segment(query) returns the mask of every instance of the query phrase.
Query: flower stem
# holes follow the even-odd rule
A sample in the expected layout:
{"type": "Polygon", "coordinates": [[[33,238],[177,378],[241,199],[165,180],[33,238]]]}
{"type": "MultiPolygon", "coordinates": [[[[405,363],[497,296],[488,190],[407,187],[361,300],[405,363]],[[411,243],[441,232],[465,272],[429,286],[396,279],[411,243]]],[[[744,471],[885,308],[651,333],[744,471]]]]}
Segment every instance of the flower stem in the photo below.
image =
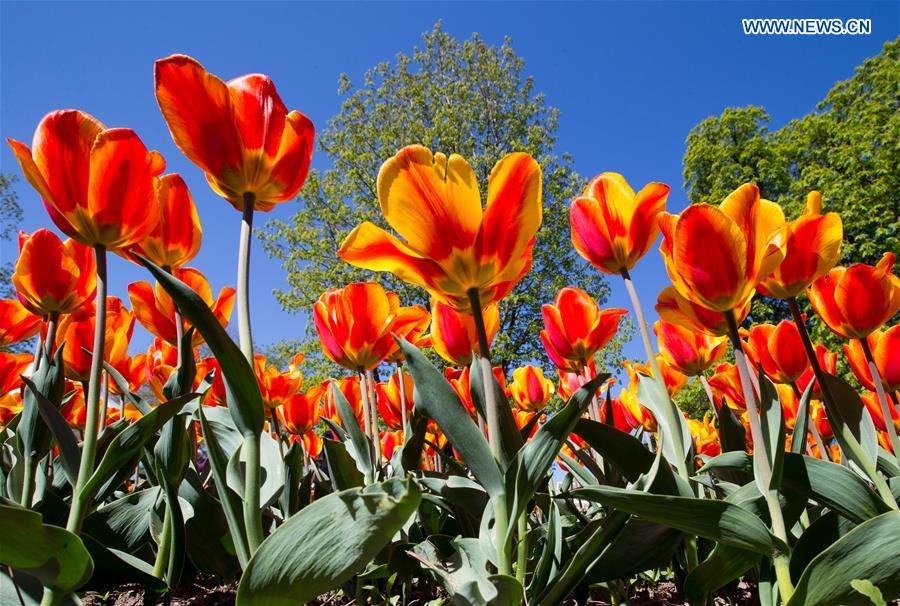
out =
{"type": "Polygon", "coordinates": [[[398,362],[396,371],[400,390],[401,416],[401,421],[403,432],[403,442],[405,443],[407,439],[407,434],[408,430],[407,425],[408,421],[407,416],[407,405],[404,380],[402,368],[402,364],[398,362]]]}
{"type": "Polygon", "coordinates": [[[375,451],[375,459],[376,467],[381,466],[381,452],[379,431],[378,424],[377,401],[375,390],[375,379],[373,369],[366,371],[366,387],[369,395],[370,413],[372,425],[372,431],[373,443],[375,451]]]}
{"type": "MultiPolygon", "coordinates": [[[[769,509],[773,533],[786,545],[788,544],[787,532],[776,488],[772,486],[772,473],[761,426],[762,421],[760,411],[757,406],[749,365],[741,343],[736,320],[732,310],[724,312],[728,326],[744,394],[754,447],[754,456],[760,476],[759,483],[769,509]]],[[[776,574],[782,601],[786,603],[793,593],[794,589],[787,564],[789,560],[788,554],[774,554],[774,561],[776,574]]]]}
{"type": "MultiPolygon", "coordinates": [[[[876,466],[866,453],[848,426],[841,421],[839,430],[846,446],[852,451],[853,456],[864,472],[874,484],[879,494],[887,505],[896,511],[900,509],[888,485],[878,473],[876,466]]],[[[812,366],[816,380],[824,396],[827,411],[829,415],[840,415],[839,410],[836,406],[834,397],[820,365],[795,298],[790,298],[788,301],[794,322],[797,326],[804,348],[812,366]]]]}
{"type": "MultiPolygon", "coordinates": [[[[371,440],[372,438],[374,423],[374,419],[371,419],[371,409],[369,399],[369,393],[367,387],[366,374],[364,370],[360,369],[359,373],[360,391],[362,399],[362,406],[364,418],[364,430],[371,440]]],[[[374,477],[368,474],[365,479],[366,486],[374,482],[374,477]]],[[[372,439],[372,447],[376,450],[378,450],[379,445],[372,439]]],[[[374,452],[370,451],[370,455],[374,464],[374,452]]]]}
{"type": "Polygon", "coordinates": [[[86,408],[86,418],[81,458],[70,510],[67,522],[67,530],[76,534],[80,533],[81,527],[89,505],[83,490],[94,470],[99,429],[99,414],[100,378],[104,356],[106,316],[107,277],[106,248],[100,244],[94,247],[96,261],[97,283],[95,298],[95,327],[86,408]]]}
{"type": "Polygon", "coordinates": [[[52,312],[48,317],[46,342],[44,344],[44,350],[48,358],[52,359],[55,352],[55,342],[58,324],[59,316],[58,312],[52,312]]]}
{"type": "Polygon", "coordinates": [[[255,552],[263,540],[263,534],[260,504],[260,435],[256,435],[245,436],[242,448],[246,455],[246,465],[245,488],[243,503],[244,522],[246,527],[249,550],[251,555],[255,552]]]}
{"type": "Polygon", "coordinates": [[[707,379],[703,374],[699,374],[698,377],[700,382],[703,387],[709,401],[712,410],[716,419],[718,420],[718,409],[716,408],[714,395],[707,379]]]}
{"type": "Polygon", "coordinates": [[[866,338],[859,340],[866,358],[878,398],[888,435],[890,439],[896,460],[900,465],[900,440],[895,429],[890,412],[890,405],[887,400],[884,385],[877,367],[870,347],[866,338]]]}
{"type": "MultiPolygon", "coordinates": [[[[468,291],[472,315],[475,326],[479,348],[479,364],[481,369],[484,403],[490,449],[498,465],[502,459],[499,420],[499,412],[493,382],[493,376],[490,359],[490,347],[485,326],[478,290],[473,288],[468,291]]],[[[502,491],[493,498],[495,543],[498,559],[497,565],[499,574],[512,575],[512,566],[506,536],[509,525],[507,499],[506,493],[502,491]]]]}
{"type": "Polygon", "coordinates": [[[249,192],[244,194],[244,204],[241,227],[238,260],[237,287],[237,306],[240,347],[243,354],[252,365],[254,353],[250,318],[249,287],[250,259],[252,235],[252,229],[255,195],[249,192]]]}

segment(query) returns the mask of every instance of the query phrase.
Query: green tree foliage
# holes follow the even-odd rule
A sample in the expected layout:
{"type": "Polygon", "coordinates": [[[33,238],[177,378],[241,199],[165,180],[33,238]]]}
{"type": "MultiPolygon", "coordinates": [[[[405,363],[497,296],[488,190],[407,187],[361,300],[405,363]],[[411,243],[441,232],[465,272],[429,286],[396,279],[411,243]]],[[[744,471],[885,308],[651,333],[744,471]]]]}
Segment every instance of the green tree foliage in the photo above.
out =
{"type": "MultiPolygon", "coordinates": [[[[899,39],[885,44],[882,52],[858,66],[852,78],[837,83],[811,113],[790,122],[778,130],[769,130],[770,117],[763,107],[727,108],[720,116],[707,118],[690,131],[684,158],[684,179],[690,201],[717,203],[742,182],[758,182],[763,196],[782,204],[789,219],[800,215],[808,191],[819,190],[823,196],[823,210],[839,212],[845,229],[841,263],[863,262],[874,263],[888,250],[900,254],[900,199],[900,118],[898,88],[900,80],[900,43],[899,39]]],[[[762,298],[753,305],[753,320],[771,322],[790,316],[784,303],[762,298]]],[[[819,338],[825,338],[825,332],[820,326],[816,328],[819,338]]]]}
{"type": "MultiPolygon", "coordinates": [[[[578,285],[603,302],[609,290],[601,276],[574,255],[569,236],[568,202],[584,186],[584,179],[573,170],[571,157],[555,152],[559,111],[549,105],[524,72],[524,63],[507,40],[500,46],[491,46],[476,34],[461,43],[445,32],[439,23],[423,36],[423,46],[367,71],[360,86],[354,86],[346,75],[340,77],[338,93],[345,98],[340,111],[317,135],[319,152],[328,155],[332,167],[322,171],[312,171],[297,203],[297,211],[289,221],[271,220],[261,236],[265,250],[288,271],[287,287],[275,293],[284,310],[308,314],[321,292],[355,281],[374,280],[399,293],[402,304],[428,304],[427,294],[384,273],[377,275],[351,267],[334,254],[349,230],[366,219],[387,228],[376,198],[376,179],[380,165],[404,145],[420,143],[436,151],[461,154],[472,164],[486,200],[486,184],[491,167],[506,153],[525,150],[538,160],[543,170],[544,221],[536,242],[533,269],[501,305],[502,326],[494,345],[494,362],[508,365],[546,359],[537,334],[541,328],[540,305],[551,300],[558,289],[570,284],[578,285]]],[[[322,364],[311,321],[301,346],[311,366],[324,376],[330,367],[322,364]]],[[[269,350],[274,355],[295,349],[297,343],[282,343],[269,350]]],[[[620,348],[616,343],[605,360],[618,364],[620,348]]]]}
{"type": "MultiPolygon", "coordinates": [[[[23,217],[23,211],[19,202],[17,194],[13,186],[17,178],[15,174],[0,174],[0,246],[4,252],[0,266],[0,298],[11,298],[16,296],[11,280],[14,268],[14,263],[17,253],[16,236],[23,217]]],[[[21,352],[30,351],[32,347],[31,340],[26,342],[14,344],[3,349],[8,351],[21,352]]]]}

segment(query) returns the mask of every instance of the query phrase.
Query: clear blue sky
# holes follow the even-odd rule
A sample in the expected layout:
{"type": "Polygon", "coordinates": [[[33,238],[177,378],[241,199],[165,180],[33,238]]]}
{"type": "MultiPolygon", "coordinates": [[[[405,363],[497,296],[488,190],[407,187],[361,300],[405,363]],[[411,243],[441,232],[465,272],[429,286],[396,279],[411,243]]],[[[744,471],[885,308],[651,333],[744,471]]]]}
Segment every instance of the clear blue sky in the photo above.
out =
{"type": "MultiPolygon", "coordinates": [[[[606,170],[622,172],[636,189],[652,179],[670,184],[669,211],[678,212],[687,204],[680,173],[685,137],[693,124],[730,106],[764,105],[771,114],[775,128],[810,111],[836,81],[851,77],[854,67],[898,35],[898,2],[713,3],[709,2],[529,3],[291,3],[287,2],[31,3],[4,1],[0,5],[2,89],[0,96],[0,135],[29,142],[42,115],[57,108],[85,109],[109,126],[134,127],[149,148],[159,149],[167,159],[169,172],[181,172],[191,189],[204,226],[204,246],[194,264],[210,277],[215,290],[234,281],[239,214],[210,191],[200,171],[175,149],[153,95],[153,61],[173,53],[189,53],[224,80],[255,71],[271,74],[287,107],[302,110],[321,130],[340,107],[336,78],[344,71],[358,82],[364,70],[420,43],[420,35],[441,18],[448,32],[462,39],[477,31],[492,44],[509,35],[548,102],[562,110],[558,150],[572,152],[578,172],[590,176],[606,170]],[[872,18],[874,31],[868,36],[746,37],[739,22],[742,17],[872,18]]],[[[305,317],[282,313],[270,292],[284,284],[284,271],[255,244],[252,281],[255,341],[264,344],[302,332],[305,317]]],[[[656,246],[633,272],[645,307],[651,307],[666,278],[656,246]]],[[[37,195],[21,178],[18,189],[28,231],[51,225],[37,195]]],[[[110,265],[112,293],[126,299],[126,284],[147,277],[144,271],[117,258],[110,265]]],[[[0,171],[21,173],[7,145],[0,151],[0,171]]],[[[622,284],[615,280],[609,305],[629,307],[622,284]]],[[[146,346],[150,337],[138,328],[133,343],[135,351],[146,346]]],[[[278,207],[270,216],[288,218],[295,206],[291,202],[278,207]]],[[[16,246],[3,243],[0,262],[14,259],[16,246]]],[[[637,339],[627,347],[631,356],[643,358],[637,339]]],[[[327,166],[326,156],[314,156],[313,166],[327,166]]]]}

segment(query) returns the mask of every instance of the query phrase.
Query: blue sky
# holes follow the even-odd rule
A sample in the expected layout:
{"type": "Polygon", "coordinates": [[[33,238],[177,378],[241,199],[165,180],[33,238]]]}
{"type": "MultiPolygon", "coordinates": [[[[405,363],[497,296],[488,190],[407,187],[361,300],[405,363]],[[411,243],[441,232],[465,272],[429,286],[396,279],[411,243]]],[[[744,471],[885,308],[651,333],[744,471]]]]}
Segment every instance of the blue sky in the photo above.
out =
{"type": "MultiPolygon", "coordinates": [[[[719,2],[585,2],[293,3],[285,2],[33,3],[4,1],[0,6],[0,135],[29,142],[42,115],[57,108],[86,110],[108,125],[133,127],[148,146],[165,154],[169,172],[181,172],[191,189],[204,226],[204,247],[193,264],[210,277],[214,289],[234,282],[239,214],[209,189],[200,171],[175,149],[153,96],[153,61],[173,53],[189,53],[224,80],[255,71],[271,74],[287,107],[305,112],[321,130],[340,107],[336,80],[342,71],[358,82],[365,69],[419,44],[421,34],[442,18],[447,31],[462,39],[478,31],[488,42],[499,43],[507,34],[550,104],[560,108],[559,150],[573,153],[577,171],[588,176],[610,170],[623,173],[636,189],[652,179],[670,184],[669,211],[678,212],[687,204],[680,168],[686,135],[693,124],[730,106],[764,105],[771,114],[775,128],[810,111],[836,81],[851,77],[854,67],[900,33],[900,5],[895,2],[719,2]],[[872,18],[873,32],[867,36],[746,37],[741,31],[741,17],[872,18]]],[[[252,284],[255,340],[262,345],[302,332],[305,318],[283,313],[270,293],[284,284],[284,271],[254,243],[252,284]]],[[[656,246],[632,273],[648,309],[667,280],[656,246]]],[[[28,231],[51,225],[36,193],[21,179],[17,187],[28,231]]],[[[127,299],[126,284],[147,277],[143,270],[116,258],[110,264],[111,293],[127,299]]],[[[608,305],[630,308],[621,281],[615,280],[608,305]]],[[[21,173],[6,145],[0,153],[0,172],[21,173]]],[[[138,327],[133,342],[135,351],[149,344],[148,334],[138,327]]],[[[269,214],[289,218],[295,205],[287,202],[269,214]]],[[[13,260],[15,244],[3,243],[0,261],[13,260]]],[[[645,357],[637,339],[626,350],[632,357],[645,357]]],[[[326,167],[328,158],[319,153],[312,165],[326,167]]]]}

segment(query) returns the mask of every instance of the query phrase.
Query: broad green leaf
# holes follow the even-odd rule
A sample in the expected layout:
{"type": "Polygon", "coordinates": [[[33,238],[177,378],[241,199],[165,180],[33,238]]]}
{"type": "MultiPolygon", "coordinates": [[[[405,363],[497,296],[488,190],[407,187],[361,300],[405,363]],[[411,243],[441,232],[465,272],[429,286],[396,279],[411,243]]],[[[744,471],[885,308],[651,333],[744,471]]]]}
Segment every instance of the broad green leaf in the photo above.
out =
{"type": "Polygon", "coordinates": [[[374,447],[370,439],[360,426],[351,406],[344,395],[335,382],[332,382],[331,386],[335,406],[341,419],[344,429],[347,433],[348,437],[347,453],[356,461],[356,466],[363,475],[371,481],[374,477],[374,447]]]}
{"type": "Polygon", "coordinates": [[[671,399],[666,391],[662,389],[657,381],[643,374],[638,384],[638,401],[653,413],[657,421],[659,432],[664,436],[662,442],[663,454],[670,463],[677,466],[684,463],[693,444],[689,429],[683,415],[671,399]]]}
{"type": "Polygon", "coordinates": [[[797,492],[833,509],[855,522],[860,523],[888,511],[889,507],[884,502],[859,475],[844,466],[804,455],[786,453],[782,483],[785,489],[797,492]]]}
{"type": "Polygon", "coordinates": [[[239,573],[240,567],[221,502],[204,489],[202,482],[193,467],[189,467],[184,480],[179,487],[179,500],[188,503],[193,511],[193,515],[186,520],[185,525],[188,557],[195,568],[208,574],[214,574],[227,581],[235,579],[239,573]]]}
{"type": "MultiPolygon", "coordinates": [[[[276,441],[267,433],[262,433],[259,444],[260,450],[260,506],[265,507],[275,502],[279,496],[284,484],[283,473],[283,461],[276,441]]],[[[232,455],[227,468],[227,481],[230,488],[237,494],[245,494],[246,458],[243,448],[239,447],[232,455]]]]}
{"type": "Polygon", "coordinates": [[[780,485],[782,465],[785,452],[785,437],[784,422],[780,400],[775,385],[760,371],[760,396],[759,413],[760,429],[763,445],[755,445],[753,454],[754,464],[754,478],[762,494],[772,490],[777,491],[780,485]],[[761,457],[766,457],[770,477],[766,478],[762,472],[762,464],[761,457]]]}
{"type": "Polygon", "coordinates": [[[52,435],[47,426],[42,420],[39,409],[38,395],[45,399],[56,409],[60,408],[65,391],[64,370],[62,355],[65,344],[59,347],[51,360],[42,350],[40,354],[42,362],[39,368],[30,379],[30,388],[23,393],[21,417],[16,429],[19,450],[24,456],[31,451],[36,459],[40,459],[49,451],[52,435]]]}
{"type": "Polygon", "coordinates": [[[708,460],[698,471],[698,473],[706,473],[717,470],[738,470],[747,472],[751,471],[753,463],[751,455],[743,451],[727,451],[708,460]]]}
{"type": "Polygon", "coordinates": [[[867,597],[855,589],[851,583],[855,580],[867,580],[880,590],[885,600],[892,600],[900,596],[900,512],[892,511],[871,519],[853,529],[812,560],[803,573],[787,606],[846,606],[872,604],[867,597]]]}
{"type": "Polygon", "coordinates": [[[197,394],[188,394],[182,397],[171,400],[160,405],[147,414],[125,428],[111,442],[99,464],[83,488],[84,494],[92,498],[109,479],[122,472],[130,473],[133,468],[132,460],[140,456],[141,451],[158,432],[166,422],[177,414],[184,404],[195,398],[197,394]]]}
{"type": "Polygon", "coordinates": [[[265,413],[258,384],[250,364],[220,324],[204,300],[187,285],[140,255],[133,255],[148,269],[157,281],[171,297],[182,314],[201,334],[221,367],[226,390],[229,410],[239,431],[245,436],[254,436],[261,433],[265,420],[265,413]]]}
{"type": "Polygon", "coordinates": [[[152,408],[138,395],[130,391],[130,387],[128,382],[121,373],[108,363],[109,362],[103,361],[104,369],[118,389],[120,393],[125,394],[125,398],[137,408],[142,415],[148,414],[152,408]]]}
{"type": "Polygon", "coordinates": [[[740,506],[723,501],[654,494],[605,486],[592,486],[571,491],[572,496],[604,504],[653,522],[670,526],[684,532],[722,543],[768,555],[776,552],[789,553],[787,546],[774,536],[760,519],[740,506]]]}
{"type": "Polygon", "coordinates": [[[848,384],[840,378],[826,374],[825,378],[829,389],[834,398],[834,407],[831,407],[827,399],[823,401],[834,436],[846,457],[861,469],[865,469],[868,465],[861,458],[866,456],[873,465],[877,461],[878,445],[874,425],[858,393],[848,384]],[[859,445],[861,449],[854,448],[844,431],[849,433],[859,445]]]}
{"type": "Polygon", "coordinates": [[[373,484],[363,489],[356,488],[334,493],[317,500],[290,518],[264,541],[254,555],[243,575],[237,593],[237,605],[294,606],[305,603],[327,591],[337,587],[363,569],[368,562],[387,545],[417,508],[421,499],[421,491],[413,479],[391,479],[381,483],[373,484]]]}
{"type": "Polygon", "coordinates": [[[93,571],[93,563],[87,550],[79,537],[61,527],[43,524],[40,513],[0,502],[0,564],[13,567],[37,578],[46,586],[60,593],[67,593],[83,585],[90,577],[93,571]]]}
{"type": "Polygon", "coordinates": [[[418,349],[403,339],[398,339],[415,386],[415,406],[436,422],[476,478],[491,496],[503,493],[505,489],[499,466],[493,456],[487,441],[465,409],[455,391],[442,375],[418,349]]]}
{"type": "Polygon", "coordinates": [[[529,596],[533,596],[548,586],[551,579],[556,577],[560,568],[563,564],[563,529],[558,504],[552,500],[549,505],[549,514],[543,526],[545,537],[540,555],[537,561],[527,589],[529,596]]]}
{"type": "Polygon", "coordinates": [[[109,504],[103,505],[85,519],[83,530],[109,548],[132,553],[136,553],[145,546],[149,536],[150,512],[160,495],[160,488],[155,486],[127,494],[109,504]]]}
{"type": "Polygon", "coordinates": [[[279,498],[279,506],[285,519],[298,511],[300,507],[300,485],[304,476],[304,461],[302,444],[294,441],[285,453],[283,473],[284,487],[279,498]]]}
{"type": "MultiPolygon", "coordinates": [[[[15,606],[40,606],[43,600],[44,588],[40,580],[20,570],[12,571],[15,576],[10,576],[11,569],[6,566],[0,566],[0,604],[15,606]]],[[[81,606],[82,602],[75,592],[63,595],[58,606],[81,606]]]]}
{"type": "Polygon", "coordinates": [[[684,583],[684,590],[691,603],[695,602],[699,603],[703,597],[717,590],[742,575],[754,566],[760,559],[760,554],[723,543],[717,543],[708,557],[695,568],[689,572],[684,583]]]}
{"type": "Polygon", "coordinates": [[[634,517],[630,517],[623,528],[612,540],[592,565],[588,573],[591,582],[601,582],[634,576],[641,572],[655,568],[666,568],[670,562],[673,552],[683,539],[683,533],[670,527],[634,517]]]}
{"type": "Polygon", "coordinates": [[[364,486],[365,480],[356,463],[347,451],[344,443],[327,438],[323,438],[323,450],[327,461],[329,474],[332,484],[336,490],[342,490],[364,486]]]}
{"type": "Polygon", "coordinates": [[[405,436],[404,443],[392,459],[392,466],[395,474],[399,477],[409,473],[418,474],[422,466],[422,457],[427,431],[428,418],[422,414],[421,409],[413,408],[408,420],[409,430],[409,436],[405,436]]]}
{"type": "MultiPolygon", "coordinates": [[[[491,385],[495,394],[495,399],[498,404],[498,415],[500,430],[501,469],[505,470],[524,443],[522,436],[518,428],[510,405],[504,389],[498,383],[495,375],[491,373],[491,385]]],[[[473,404],[480,415],[486,419],[483,380],[480,362],[478,356],[474,356],[469,369],[469,381],[473,404]]]]}
{"type": "Polygon", "coordinates": [[[75,486],[80,462],[81,452],[69,423],[62,415],[57,407],[44,397],[33,383],[27,377],[22,377],[29,391],[33,394],[41,416],[45,423],[52,433],[60,452],[60,461],[67,478],[71,486],[75,486]]]}
{"type": "Polygon", "coordinates": [[[790,571],[793,582],[797,582],[805,569],[811,561],[853,528],[856,524],[841,516],[835,511],[827,511],[814,520],[802,533],[792,547],[790,563],[790,571]]]}
{"type": "Polygon", "coordinates": [[[87,591],[107,590],[126,583],[136,583],[152,591],[163,591],[166,587],[165,582],[153,575],[152,566],[146,562],[126,552],[110,548],[100,541],[86,533],[82,533],[81,538],[92,559],[94,566],[93,574],[82,590],[87,591]]]}
{"type": "Polygon", "coordinates": [[[878,588],[867,579],[855,579],[850,582],[853,589],[867,597],[874,606],[887,606],[887,604],[880,589],[878,588]]]}
{"type": "Polygon", "coordinates": [[[731,408],[727,404],[723,403],[718,412],[718,421],[719,439],[722,452],[737,451],[744,451],[746,448],[746,430],[743,425],[734,414],[731,408]]]}
{"type": "Polygon", "coordinates": [[[803,393],[800,399],[791,441],[791,452],[798,454],[803,454],[807,444],[807,437],[809,422],[809,405],[812,398],[813,389],[816,383],[815,381],[810,381],[803,393]]]}

